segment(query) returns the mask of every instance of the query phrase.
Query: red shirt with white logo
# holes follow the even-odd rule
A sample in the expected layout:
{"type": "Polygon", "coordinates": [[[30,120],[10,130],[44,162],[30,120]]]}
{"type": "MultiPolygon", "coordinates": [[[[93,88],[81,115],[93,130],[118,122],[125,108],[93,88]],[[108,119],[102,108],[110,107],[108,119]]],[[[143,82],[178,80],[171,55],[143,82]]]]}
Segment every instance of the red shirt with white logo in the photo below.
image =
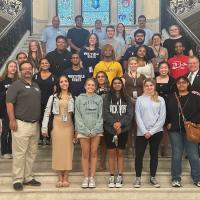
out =
{"type": "Polygon", "coordinates": [[[188,56],[184,55],[175,55],[175,56],[169,59],[168,58],[168,63],[170,66],[170,75],[175,79],[176,79],[181,76],[183,76],[189,73],[188,64],[188,56]]]}

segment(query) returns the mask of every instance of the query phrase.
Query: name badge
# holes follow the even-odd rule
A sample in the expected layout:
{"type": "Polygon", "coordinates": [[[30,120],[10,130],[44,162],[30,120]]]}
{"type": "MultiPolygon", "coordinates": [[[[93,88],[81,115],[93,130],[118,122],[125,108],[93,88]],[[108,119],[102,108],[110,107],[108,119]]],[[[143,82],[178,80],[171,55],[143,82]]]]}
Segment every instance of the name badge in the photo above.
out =
{"type": "Polygon", "coordinates": [[[89,68],[89,73],[93,73],[93,67],[91,65],[89,68]]]}
{"type": "Polygon", "coordinates": [[[34,89],[38,92],[39,92],[39,89],[37,88],[34,89]]]}
{"type": "Polygon", "coordinates": [[[30,89],[30,86],[25,86],[25,88],[30,89]]]}

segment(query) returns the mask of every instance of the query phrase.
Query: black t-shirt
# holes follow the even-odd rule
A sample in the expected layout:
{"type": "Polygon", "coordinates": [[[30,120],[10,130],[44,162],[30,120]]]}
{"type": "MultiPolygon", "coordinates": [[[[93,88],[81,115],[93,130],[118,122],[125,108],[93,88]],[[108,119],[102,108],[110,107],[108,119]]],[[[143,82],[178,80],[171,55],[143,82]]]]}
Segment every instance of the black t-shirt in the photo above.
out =
{"type": "Polygon", "coordinates": [[[83,65],[83,66],[88,72],[91,77],[92,77],[94,68],[96,64],[100,61],[101,50],[98,48],[97,48],[94,50],[89,50],[86,48],[82,48],[80,51],[80,57],[82,61],[83,65]]]}
{"type": "Polygon", "coordinates": [[[163,44],[163,47],[167,48],[168,52],[168,57],[170,58],[174,56],[175,54],[175,43],[179,41],[182,42],[184,47],[185,47],[184,54],[184,55],[188,55],[189,52],[192,48],[190,43],[186,37],[182,36],[181,38],[176,39],[172,39],[170,38],[165,40],[163,44]]]}
{"type": "Polygon", "coordinates": [[[46,79],[42,79],[41,76],[40,72],[35,74],[34,73],[33,80],[33,81],[37,83],[41,91],[41,103],[42,107],[46,105],[48,100],[49,96],[53,94],[54,90],[54,86],[56,83],[56,77],[52,74],[46,79]]]}
{"type": "Polygon", "coordinates": [[[87,71],[83,68],[80,68],[80,70],[76,71],[71,68],[68,68],[68,69],[64,71],[64,75],[66,75],[68,77],[71,91],[73,97],[78,96],[80,94],[85,92],[84,85],[86,81],[89,76],[87,71]]]}
{"type": "Polygon", "coordinates": [[[71,39],[72,43],[78,47],[79,48],[85,47],[84,46],[86,43],[86,41],[89,36],[90,32],[87,30],[83,28],[78,28],[74,27],[74,28],[69,29],[67,35],[67,39],[71,39]]]}
{"type": "Polygon", "coordinates": [[[60,77],[66,69],[71,67],[71,57],[72,53],[67,50],[63,50],[65,51],[61,52],[56,49],[54,51],[50,52],[46,55],[46,57],[48,60],[50,64],[50,72],[57,77],[60,77]]]}
{"type": "MultiPolygon", "coordinates": [[[[136,57],[137,47],[133,45],[134,46],[129,47],[126,51],[124,55],[124,60],[126,61],[131,57],[136,57]]],[[[155,55],[152,49],[152,48],[149,47],[144,45],[146,49],[146,55],[147,61],[149,61],[155,57],[155,55]]]]}
{"type": "Polygon", "coordinates": [[[12,84],[13,80],[10,78],[5,78],[5,79],[0,81],[0,118],[4,118],[3,119],[7,117],[6,101],[6,92],[10,85],[12,84]]]}

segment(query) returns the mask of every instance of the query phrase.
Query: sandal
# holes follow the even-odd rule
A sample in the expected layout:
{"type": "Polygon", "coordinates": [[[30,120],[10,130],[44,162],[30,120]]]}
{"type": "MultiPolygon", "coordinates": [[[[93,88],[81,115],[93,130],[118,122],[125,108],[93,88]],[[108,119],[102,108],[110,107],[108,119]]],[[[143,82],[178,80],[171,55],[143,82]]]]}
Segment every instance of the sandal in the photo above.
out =
{"type": "Polygon", "coordinates": [[[69,187],[70,183],[67,181],[63,181],[62,184],[63,187],[69,187]]]}
{"type": "Polygon", "coordinates": [[[58,188],[63,187],[63,183],[60,181],[59,180],[56,184],[57,189],[58,188]]]}

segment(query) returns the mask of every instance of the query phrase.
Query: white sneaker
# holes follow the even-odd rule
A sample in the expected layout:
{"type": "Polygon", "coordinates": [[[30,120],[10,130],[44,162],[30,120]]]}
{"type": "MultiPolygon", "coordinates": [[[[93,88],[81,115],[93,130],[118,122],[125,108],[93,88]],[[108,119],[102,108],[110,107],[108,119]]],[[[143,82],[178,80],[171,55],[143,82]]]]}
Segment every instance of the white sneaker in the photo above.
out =
{"type": "Polygon", "coordinates": [[[114,176],[110,176],[109,178],[108,185],[109,188],[114,188],[115,186],[115,177],[114,176]]]}
{"type": "Polygon", "coordinates": [[[141,177],[136,177],[134,184],[135,189],[136,188],[140,188],[141,186],[141,177]]]}
{"type": "Polygon", "coordinates": [[[160,186],[160,185],[157,181],[155,177],[151,177],[150,180],[150,182],[154,187],[159,188],[160,186]]]}
{"type": "Polygon", "coordinates": [[[84,188],[88,188],[89,180],[89,178],[87,177],[85,177],[82,183],[82,186],[80,187],[84,188]]]}
{"type": "Polygon", "coordinates": [[[172,183],[172,187],[181,187],[181,182],[178,180],[173,180],[172,183]]]}
{"type": "Polygon", "coordinates": [[[4,154],[3,157],[5,159],[12,159],[12,157],[13,159],[12,154],[4,154]]]}
{"type": "Polygon", "coordinates": [[[96,186],[94,177],[90,177],[89,182],[89,183],[88,187],[91,188],[95,188],[96,186]]]}
{"type": "Polygon", "coordinates": [[[116,188],[121,188],[123,185],[123,181],[122,176],[120,176],[118,175],[116,179],[116,185],[115,183],[116,188]]]}

